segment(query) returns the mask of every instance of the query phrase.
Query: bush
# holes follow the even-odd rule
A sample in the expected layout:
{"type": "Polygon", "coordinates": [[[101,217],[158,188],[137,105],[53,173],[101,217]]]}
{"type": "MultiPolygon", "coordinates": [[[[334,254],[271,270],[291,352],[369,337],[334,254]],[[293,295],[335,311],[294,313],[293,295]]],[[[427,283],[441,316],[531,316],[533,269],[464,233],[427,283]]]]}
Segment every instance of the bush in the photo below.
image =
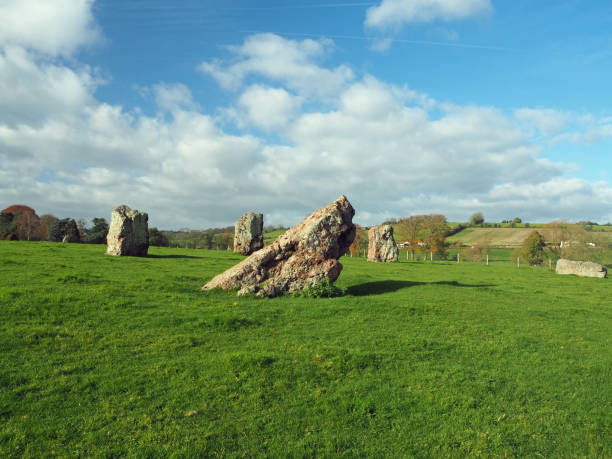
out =
{"type": "Polygon", "coordinates": [[[157,227],[153,227],[148,229],[149,237],[149,245],[152,246],[168,247],[171,244],[167,236],[156,228],[157,227]]]}
{"type": "Polygon", "coordinates": [[[293,296],[297,297],[312,298],[327,298],[343,296],[346,292],[340,288],[335,286],[329,279],[325,279],[325,280],[314,285],[293,293],[293,296]]]}
{"type": "Polygon", "coordinates": [[[471,226],[475,226],[482,225],[484,222],[484,217],[481,211],[473,214],[470,218],[469,222],[471,226]]]}
{"type": "Polygon", "coordinates": [[[467,248],[461,251],[462,257],[466,260],[470,260],[474,262],[481,262],[485,260],[487,255],[489,252],[489,245],[485,243],[480,243],[473,246],[474,247],[467,248]]]}
{"type": "Polygon", "coordinates": [[[521,257],[530,265],[538,265],[542,263],[544,254],[545,243],[543,238],[541,234],[537,231],[533,231],[527,238],[524,242],[521,249],[521,257]]]}

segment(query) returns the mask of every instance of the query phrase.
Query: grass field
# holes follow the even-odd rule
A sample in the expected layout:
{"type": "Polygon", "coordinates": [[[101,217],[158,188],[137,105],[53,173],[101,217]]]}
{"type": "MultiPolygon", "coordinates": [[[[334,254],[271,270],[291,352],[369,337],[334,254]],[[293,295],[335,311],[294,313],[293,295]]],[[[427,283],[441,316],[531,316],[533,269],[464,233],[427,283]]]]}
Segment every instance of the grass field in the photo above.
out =
{"type": "Polygon", "coordinates": [[[149,258],[112,258],[104,255],[104,246],[0,241],[0,456],[234,456],[463,457],[467,455],[507,457],[612,457],[612,309],[610,280],[558,276],[545,268],[517,268],[508,262],[491,265],[452,262],[375,264],[360,258],[342,258],[345,268],[336,284],[347,290],[345,296],[329,299],[236,297],[233,292],[200,292],[200,285],[242,258],[226,251],[151,248],[149,258]]]}

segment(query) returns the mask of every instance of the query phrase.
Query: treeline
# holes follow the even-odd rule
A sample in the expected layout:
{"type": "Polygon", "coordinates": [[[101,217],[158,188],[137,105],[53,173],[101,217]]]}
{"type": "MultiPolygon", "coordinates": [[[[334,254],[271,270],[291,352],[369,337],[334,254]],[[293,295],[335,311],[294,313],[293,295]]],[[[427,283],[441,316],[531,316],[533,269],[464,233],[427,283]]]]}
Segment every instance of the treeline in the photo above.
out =
{"type": "Polygon", "coordinates": [[[50,214],[46,214],[39,217],[33,208],[22,205],[14,205],[0,211],[0,239],[34,241],[71,242],[98,243],[105,243],[108,230],[108,224],[104,218],[94,218],[90,227],[82,218],[78,221],[71,218],[60,219],[50,214]]]}
{"type": "MultiPolygon", "coordinates": [[[[110,224],[103,218],[93,218],[90,224],[83,219],[66,218],[60,219],[53,215],[46,214],[39,217],[33,208],[23,205],[13,205],[0,212],[0,239],[30,241],[42,241],[105,244],[110,224]]],[[[187,228],[183,228],[177,231],[162,231],[155,227],[149,228],[149,245],[154,246],[227,250],[233,250],[234,226],[212,228],[201,230],[194,230],[187,228]]],[[[264,233],[288,229],[281,225],[268,225],[263,228],[264,233]]]]}
{"type": "MultiPolygon", "coordinates": [[[[168,239],[168,246],[180,248],[208,249],[221,250],[233,250],[234,226],[227,226],[229,227],[212,228],[201,230],[195,230],[187,228],[183,228],[177,231],[162,231],[163,235],[168,239]]],[[[276,231],[285,231],[289,228],[281,225],[268,225],[263,228],[263,233],[270,233],[276,231]]]]}
{"type": "MultiPolygon", "coordinates": [[[[90,225],[83,219],[66,218],[60,219],[50,214],[45,214],[39,217],[33,208],[23,205],[13,205],[0,212],[0,239],[9,240],[38,241],[101,244],[105,244],[109,228],[108,222],[103,218],[93,218],[90,225]]],[[[170,241],[163,233],[156,228],[149,228],[149,245],[168,246],[170,241]]]]}
{"type": "MultiPolygon", "coordinates": [[[[416,215],[409,217],[394,218],[387,220],[382,224],[391,224],[394,228],[394,238],[398,243],[398,248],[407,250],[412,260],[416,258],[417,253],[421,253],[423,257],[427,256],[431,258],[443,259],[447,257],[448,244],[445,239],[456,230],[450,228],[444,215],[438,214],[429,215],[416,215]]],[[[356,236],[349,249],[351,256],[365,256],[368,248],[368,228],[356,225],[356,236]]]]}

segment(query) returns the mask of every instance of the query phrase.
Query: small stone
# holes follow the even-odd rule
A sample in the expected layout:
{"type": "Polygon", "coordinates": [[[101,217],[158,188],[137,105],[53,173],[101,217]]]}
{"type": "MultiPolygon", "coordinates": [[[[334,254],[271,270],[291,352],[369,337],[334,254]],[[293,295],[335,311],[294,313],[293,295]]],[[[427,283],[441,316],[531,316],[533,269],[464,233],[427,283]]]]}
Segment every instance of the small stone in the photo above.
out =
{"type": "Polygon", "coordinates": [[[235,224],[234,243],[234,252],[235,252],[245,255],[249,255],[260,249],[264,246],[263,237],[263,214],[250,212],[241,217],[235,224]]]}
{"type": "Polygon", "coordinates": [[[107,238],[107,254],[117,256],[146,256],[148,251],[149,244],[148,237],[148,214],[137,210],[132,210],[128,206],[122,205],[112,211],[111,221],[107,238]]]}
{"type": "Polygon", "coordinates": [[[588,277],[603,278],[607,277],[607,268],[604,266],[593,262],[575,261],[564,259],[558,259],[556,266],[556,274],[573,274],[582,277],[588,277]]]}
{"type": "Polygon", "coordinates": [[[368,233],[369,240],[368,253],[368,261],[377,262],[394,262],[398,261],[399,250],[393,236],[393,227],[390,225],[380,225],[370,229],[368,233]]]}

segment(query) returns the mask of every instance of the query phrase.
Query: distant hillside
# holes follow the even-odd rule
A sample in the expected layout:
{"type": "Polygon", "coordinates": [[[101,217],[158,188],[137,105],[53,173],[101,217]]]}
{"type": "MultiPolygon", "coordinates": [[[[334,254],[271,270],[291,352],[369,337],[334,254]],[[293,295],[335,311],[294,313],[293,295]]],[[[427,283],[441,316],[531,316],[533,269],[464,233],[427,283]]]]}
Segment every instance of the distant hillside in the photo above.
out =
{"type": "MultiPolygon", "coordinates": [[[[507,227],[493,228],[466,228],[458,233],[451,236],[446,239],[451,245],[470,246],[482,244],[486,244],[492,247],[507,247],[511,248],[520,246],[530,233],[536,230],[541,233],[547,243],[552,240],[552,230],[546,227],[542,224],[533,224],[527,227],[523,224],[518,227],[513,228],[508,225],[507,227]]],[[[603,243],[612,243],[612,226],[607,226],[602,225],[595,226],[587,233],[595,241],[600,241],[603,243]]],[[[405,241],[409,238],[405,228],[400,225],[394,225],[394,238],[398,244],[405,241]]],[[[265,245],[269,245],[279,236],[285,232],[285,230],[278,230],[270,232],[264,233],[264,241],[265,245]]],[[[452,222],[448,223],[451,228],[459,225],[461,223],[452,222]]],[[[367,230],[364,236],[367,240],[367,230]]]]}
{"type": "MultiPolygon", "coordinates": [[[[454,245],[458,245],[471,246],[481,244],[485,244],[495,247],[515,247],[520,246],[530,233],[536,230],[541,233],[547,242],[552,241],[552,230],[546,227],[530,228],[520,227],[522,228],[467,228],[447,239],[448,242],[454,245]]],[[[591,238],[595,241],[608,242],[612,241],[612,227],[606,226],[598,226],[593,229],[595,230],[588,233],[591,238]]]]}

